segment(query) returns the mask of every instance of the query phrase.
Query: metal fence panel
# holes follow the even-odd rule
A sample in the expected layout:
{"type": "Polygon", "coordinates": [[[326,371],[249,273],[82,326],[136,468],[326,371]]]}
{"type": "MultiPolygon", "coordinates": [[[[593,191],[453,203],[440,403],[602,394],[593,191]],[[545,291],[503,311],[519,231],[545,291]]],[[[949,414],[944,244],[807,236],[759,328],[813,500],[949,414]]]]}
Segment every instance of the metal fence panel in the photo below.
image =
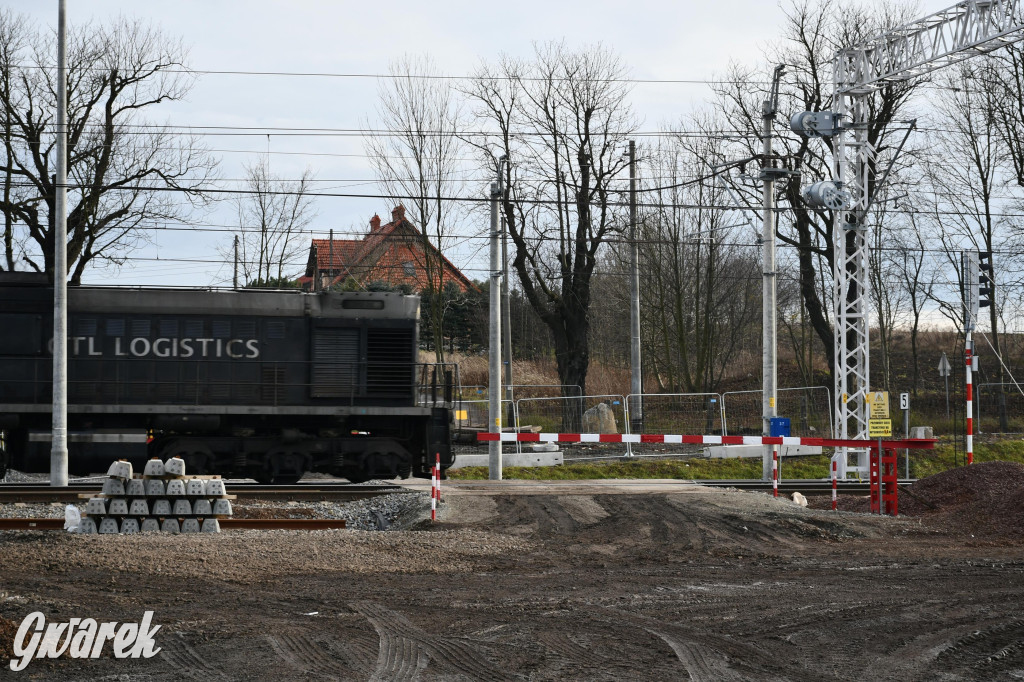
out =
{"type": "MultiPolygon", "coordinates": [[[[632,394],[627,397],[627,406],[634,406],[639,402],[642,409],[642,420],[638,420],[633,413],[629,415],[631,433],[654,434],[680,434],[723,435],[722,395],[715,393],[691,393],[687,394],[632,394]]],[[[632,443],[629,452],[636,456],[658,456],[691,455],[702,452],[702,446],[689,444],[632,443]]]]}
{"type": "MultiPolygon", "coordinates": [[[[462,400],[455,403],[455,419],[453,439],[453,450],[455,454],[485,454],[490,450],[487,442],[478,442],[476,436],[479,432],[488,431],[489,417],[489,400],[462,400]]],[[[516,413],[516,405],[509,401],[502,401],[502,411],[505,416],[504,425],[505,429],[518,426],[518,417],[516,413]]],[[[503,447],[506,452],[514,451],[521,452],[521,443],[504,443],[503,447]]]]}
{"type": "MultiPolygon", "coordinates": [[[[985,383],[976,385],[976,400],[977,404],[975,425],[977,433],[1019,433],[1024,431],[1024,398],[1018,385],[1011,383],[985,383]],[[1005,419],[1002,413],[1005,409],[1005,419]]],[[[963,407],[961,398],[961,412],[963,407]]]]}
{"type": "MultiPolygon", "coordinates": [[[[832,407],[829,388],[820,386],[777,389],[777,416],[790,418],[791,435],[795,437],[832,437],[832,407]]],[[[762,435],[762,391],[738,391],[724,393],[722,397],[726,435],[762,435]]]]}
{"type": "MultiPolygon", "coordinates": [[[[588,396],[549,398],[525,398],[516,401],[520,429],[554,433],[566,433],[597,432],[587,413],[602,403],[608,407],[613,420],[615,433],[628,433],[626,420],[624,395],[595,395],[588,396]]],[[[626,454],[627,446],[623,444],[581,444],[559,443],[564,458],[601,457],[617,457],[626,454]]]]}

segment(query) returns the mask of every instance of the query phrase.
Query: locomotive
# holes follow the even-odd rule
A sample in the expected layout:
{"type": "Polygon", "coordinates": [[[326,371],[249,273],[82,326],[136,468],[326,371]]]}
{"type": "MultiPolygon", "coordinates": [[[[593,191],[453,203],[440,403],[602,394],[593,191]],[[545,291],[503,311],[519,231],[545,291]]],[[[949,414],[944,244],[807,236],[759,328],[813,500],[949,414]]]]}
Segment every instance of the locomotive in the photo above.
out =
{"type": "MultiPolygon", "coordinates": [[[[68,441],[70,474],[82,475],[104,470],[112,457],[126,458],[141,467],[148,457],[182,457],[190,472],[250,477],[262,482],[290,483],[309,471],[333,474],[357,483],[371,478],[428,477],[438,454],[444,471],[452,464],[452,403],[457,376],[454,366],[418,362],[419,297],[385,292],[305,292],[286,290],[188,290],[83,286],[68,288],[68,441]]],[[[51,446],[53,289],[42,276],[0,272],[0,465],[30,472],[48,472],[51,446]]]]}

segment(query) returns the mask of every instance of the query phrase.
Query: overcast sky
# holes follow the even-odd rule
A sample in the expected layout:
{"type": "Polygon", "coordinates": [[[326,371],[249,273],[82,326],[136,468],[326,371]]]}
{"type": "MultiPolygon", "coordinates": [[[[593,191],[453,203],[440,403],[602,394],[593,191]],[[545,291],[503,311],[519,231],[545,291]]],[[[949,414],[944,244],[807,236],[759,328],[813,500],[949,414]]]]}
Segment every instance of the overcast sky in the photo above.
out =
{"type": "MultiPolygon", "coordinates": [[[[713,2],[633,0],[629,2],[524,0],[513,3],[454,2],[318,2],[297,0],[274,2],[67,0],[69,24],[126,15],[149,21],[190,46],[190,66],[200,71],[264,71],[302,73],[385,74],[390,60],[404,53],[429,54],[444,74],[466,75],[482,60],[492,60],[502,53],[528,57],[534,42],[564,39],[570,47],[600,42],[616,50],[637,79],[708,80],[722,74],[731,61],[757,65],[764,46],[778,36],[784,13],[769,0],[717,0],[713,2]]],[[[151,119],[180,125],[273,128],[359,128],[375,121],[376,78],[207,74],[200,77],[187,101],[162,105],[148,114],[151,119]]],[[[206,138],[222,159],[221,176],[239,179],[242,164],[269,150],[273,172],[294,178],[308,165],[317,173],[319,191],[377,193],[359,136],[331,137],[257,133],[206,138]]],[[[138,253],[139,261],[117,273],[94,272],[85,281],[143,284],[199,285],[224,284],[231,279],[230,265],[216,262],[181,262],[171,259],[218,261],[217,247],[231,241],[229,232],[211,232],[193,237],[180,232],[158,232],[155,242],[138,253]]],[[[707,84],[640,84],[636,85],[631,102],[645,130],[658,129],[686,114],[710,96],[707,84]]],[[[391,207],[386,199],[320,198],[313,228],[320,233],[361,231],[375,212],[387,217],[391,207]]],[[[49,25],[56,26],[57,0],[7,0],[6,5],[49,25]]],[[[234,212],[224,205],[200,222],[230,226],[234,212]]],[[[470,250],[459,255],[470,277],[481,278],[470,250]]],[[[951,0],[921,2],[921,15],[944,8],[951,0]]]]}

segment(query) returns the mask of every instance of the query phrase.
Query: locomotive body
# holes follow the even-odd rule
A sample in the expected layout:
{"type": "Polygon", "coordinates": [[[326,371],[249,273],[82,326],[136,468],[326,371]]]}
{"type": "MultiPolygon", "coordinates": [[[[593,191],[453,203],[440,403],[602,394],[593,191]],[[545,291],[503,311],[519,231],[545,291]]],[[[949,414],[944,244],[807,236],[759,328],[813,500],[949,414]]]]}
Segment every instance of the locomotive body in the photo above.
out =
{"type": "MultiPolygon", "coordinates": [[[[68,415],[70,471],[78,475],[105,468],[112,455],[143,462],[147,457],[181,456],[192,473],[221,473],[277,482],[292,482],[308,471],[331,473],[355,481],[413,475],[427,477],[438,452],[444,469],[452,463],[450,436],[454,371],[449,367],[417,363],[419,297],[388,293],[243,290],[221,291],[72,287],[68,288],[68,415]]],[[[31,277],[7,275],[0,283],[0,424],[8,465],[24,471],[48,471],[52,404],[52,287],[33,283],[31,277]]]]}

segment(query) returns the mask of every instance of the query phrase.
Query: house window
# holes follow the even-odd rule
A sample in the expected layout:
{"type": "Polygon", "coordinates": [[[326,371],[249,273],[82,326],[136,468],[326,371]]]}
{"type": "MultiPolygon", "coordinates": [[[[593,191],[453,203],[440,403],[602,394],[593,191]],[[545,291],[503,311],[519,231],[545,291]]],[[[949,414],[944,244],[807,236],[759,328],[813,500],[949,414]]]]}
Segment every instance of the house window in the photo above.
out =
{"type": "Polygon", "coordinates": [[[409,277],[412,277],[416,275],[416,268],[413,262],[409,261],[404,263],[403,267],[405,275],[409,277]]]}

